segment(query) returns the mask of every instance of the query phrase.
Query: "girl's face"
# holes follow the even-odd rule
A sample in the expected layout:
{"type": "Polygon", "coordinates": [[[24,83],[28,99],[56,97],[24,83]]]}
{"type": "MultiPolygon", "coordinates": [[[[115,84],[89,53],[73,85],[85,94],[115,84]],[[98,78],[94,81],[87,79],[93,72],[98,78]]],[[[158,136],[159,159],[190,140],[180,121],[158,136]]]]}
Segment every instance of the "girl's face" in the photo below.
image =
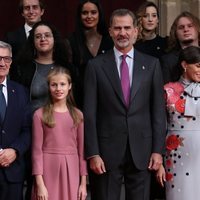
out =
{"type": "Polygon", "coordinates": [[[184,78],[185,78],[190,81],[196,82],[200,82],[200,63],[191,64],[187,64],[184,60],[182,63],[182,66],[184,70],[184,76],[183,74],[184,78]]]}
{"type": "Polygon", "coordinates": [[[99,21],[99,13],[98,9],[96,5],[90,2],[88,2],[84,4],[82,8],[81,15],[81,20],[83,24],[84,27],[89,29],[92,28],[96,28],[99,21]]]}
{"type": "Polygon", "coordinates": [[[34,37],[34,43],[35,47],[39,54],[40,53],[51,53],[53,52],[54,42],[54,38],[51,30],[48,26],[42,25],[38,26],[35,30],[34,37]]]}
{"type": "Polygon", "coordinates": [[[149,7],[148,8],[147,6],[146,11],[143,17],[142,18],[142,23],[143,29],[148,30],[146,31],[151,31],[156,29],[158,25],[158,14],[156,8],[152,6],[149,7]]]}
{"type": "Polygon", "coordinates": [[[65,102],[68,95],[69,91],[71,88],[71,83],[69,83],[68,78],[66,74],[59,74],[52,76],[50,79],[49,84],[49,88],[50,92],[53,102],[62,101],[63,99],[65,102]]]}

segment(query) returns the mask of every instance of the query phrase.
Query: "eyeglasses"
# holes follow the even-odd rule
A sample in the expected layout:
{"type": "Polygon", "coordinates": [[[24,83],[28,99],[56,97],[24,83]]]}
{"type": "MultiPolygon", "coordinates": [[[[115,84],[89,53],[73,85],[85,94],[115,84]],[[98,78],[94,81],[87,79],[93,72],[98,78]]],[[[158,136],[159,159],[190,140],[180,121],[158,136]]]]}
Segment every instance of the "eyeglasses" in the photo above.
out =
{"type": "Polygon", "coordinates": [[[49,39],[53,37],[52,33],[46,32],[48,33],[39,34],[39,33],[34,36],[36,40],[47,39],[49,39]]]}
{"type": "Polygon", "coordinates": [[[8,56],[0,56],[0,61],[2,61],[2,59],[3,59],[5,63],[10,63],[12,61],[12,57],[8,56]]]}

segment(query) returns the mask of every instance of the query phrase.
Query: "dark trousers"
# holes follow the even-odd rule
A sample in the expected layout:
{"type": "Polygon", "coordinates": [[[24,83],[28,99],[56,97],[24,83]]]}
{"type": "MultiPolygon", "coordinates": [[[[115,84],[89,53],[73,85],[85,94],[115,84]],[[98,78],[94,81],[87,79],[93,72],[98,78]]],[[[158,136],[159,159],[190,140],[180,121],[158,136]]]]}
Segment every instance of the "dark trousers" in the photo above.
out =
{"type": "Polygon", "coordinates": [[[165,188],[162,188],[159,183],[158,183],[156,179],[155,172],[151,172],[151,183],[150,196],[150,200],[159,199],[165,199],[165,188]]]}
{"type": "Polygon", "coordinates": [[[25,190],[25,200],[30,200],[31,198],[32,191],[33,179],[32,172],[31,153],[31,149],[30,149],[26,152],[25,156],[26,166],[25,183],[26,181],[25,190]]]}
{"type": "Polygon", "coordinates": [[[91,200],[120,200],[120,193],[122,184],[124,183],[125,189],[125,200],[149,200],[150,180],[150,173],[147,169],[142,171],[137,169],[134,164],[132,158],[129,147],[128,147],[125,155],[124,158],[120,164],[116,169],[109,170],[105,173],[101,175],[98,175],[90,171],[89,172],[89,176],[91,195],[91,200]]]}
{"type": "Polygon", "coordinates": [[[18,183],[11,183],[7,180],[3,170],[0,167],[0,200],[23,200],[23,184],[22,182],[18,183]]]}

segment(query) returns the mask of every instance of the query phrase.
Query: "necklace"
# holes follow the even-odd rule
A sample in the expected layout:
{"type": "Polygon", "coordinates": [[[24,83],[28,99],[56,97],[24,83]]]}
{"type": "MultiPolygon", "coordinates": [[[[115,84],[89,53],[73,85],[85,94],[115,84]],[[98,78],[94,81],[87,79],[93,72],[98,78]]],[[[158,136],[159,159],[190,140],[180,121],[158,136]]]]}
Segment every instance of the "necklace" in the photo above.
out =
{"type": "Polygon", "coordinates": [[[89,39],[87,42],[87,46],[90,48],[94,48],[97,42],[97,38],[95,37],[96,38],[89,39]]]}

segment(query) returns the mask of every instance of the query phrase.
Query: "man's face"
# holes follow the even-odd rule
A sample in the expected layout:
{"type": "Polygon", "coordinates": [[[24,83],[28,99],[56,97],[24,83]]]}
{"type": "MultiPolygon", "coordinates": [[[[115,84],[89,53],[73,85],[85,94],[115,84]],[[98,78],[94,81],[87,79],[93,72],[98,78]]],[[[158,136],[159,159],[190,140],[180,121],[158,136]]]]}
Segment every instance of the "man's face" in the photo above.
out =
{"type": "Polygon", "coordinates": [[[7,48],[0,48],[0,82],[3,82],[6,76],[8,75],[11,63],[12,63],[12,56],[10,52],[7,48]]]}
{"type": "Polygon", "coordinates": [[[22,15],[25,19],[25,21],[29,26],[33,26],[36,22],[41,21],[41,18],[44,13],[44,9],[41,10],[39,2],[39,0],[24,0],[23,3],[23,10],[22,15]]]}
{"type": "Polygon", "coordinates": [[[133,24],[133,19],[128,15],[124,16],[115,16],[113,19],[112,24],[109,30],[110,35],[112,38],[116,48],[120,51],[124,53],[126,53],[131,50],[132,47],[136,40],[138,32],[138,30],[133,24]]]}
{"type": "Polygon", "coordinates": [[[181,17],[178,22],[177,25],[176,34],[180,44],[182,46],[189,44],[195,44],[197,43],[198,45],[198,32],[195,26],[191,20],[192,19],[190,19],[186,17],[181,17]]]}

